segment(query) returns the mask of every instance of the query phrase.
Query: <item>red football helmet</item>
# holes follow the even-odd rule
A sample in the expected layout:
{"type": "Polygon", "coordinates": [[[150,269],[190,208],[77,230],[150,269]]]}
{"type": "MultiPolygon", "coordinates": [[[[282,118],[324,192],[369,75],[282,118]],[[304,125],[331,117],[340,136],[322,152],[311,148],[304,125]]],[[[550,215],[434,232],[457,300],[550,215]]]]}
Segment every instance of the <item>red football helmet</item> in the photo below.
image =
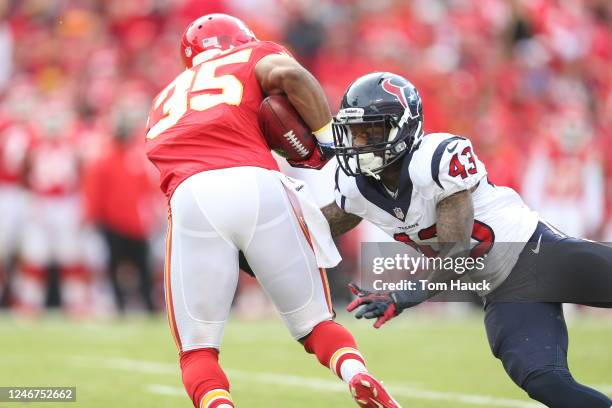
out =
{"type": "Polygon", "coordinates": [[[252,41],[258,40],[253,33],[244,22],[237,18],[226,14],[208,14],[197,19],[188,26],[182,37],[181,44],[181,55],[184,63],[187,68],[193,67],[193,58],[200,53],[216,49],[215,53],[252,41]]]}

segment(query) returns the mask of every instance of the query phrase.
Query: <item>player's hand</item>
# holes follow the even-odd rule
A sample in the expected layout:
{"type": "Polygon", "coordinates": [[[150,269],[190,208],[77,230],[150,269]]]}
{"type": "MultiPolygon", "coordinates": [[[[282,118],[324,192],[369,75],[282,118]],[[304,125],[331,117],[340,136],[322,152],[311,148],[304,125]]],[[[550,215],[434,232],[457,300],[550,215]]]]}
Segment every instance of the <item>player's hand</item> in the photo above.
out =
{"type": "Polygon", "coordinates": [[[333,156],[333,148],[322,147],[317,144],[317,145],[310,157],[308,159],[301,161],[297,161],[287,160],[289,164],[293,167],[299,168],[314,169],[318,170],[322,168],[333,156]]]}
{"type": "Polygon", "coordinates": [[[378,329],[385,323],[402,312],[397,310],[396,305],[390,293],[375,293],[359,288],[356,284],[349,283],[349,288],[353,294],[357,296],[346,308],[348,312],[353,312],[356,308],[361,307],[355,314],[355,318],[377,319],[373,326],[378,329]]]}
{"type": "Polygon", "coordinates": [[[427,299],[426,294],[422,293],[413,293],[406,291],[397,291],[385,293],[376,293],[361,289],[355,284],[349,283],[349,288],[353,294],[357,296],[346,308],[349,313],[361,306],[355,315],[356,318],[377,319],[373,326],[378,329],[385,323],[401,313],[405,309],[415,306],[427,299]]]}

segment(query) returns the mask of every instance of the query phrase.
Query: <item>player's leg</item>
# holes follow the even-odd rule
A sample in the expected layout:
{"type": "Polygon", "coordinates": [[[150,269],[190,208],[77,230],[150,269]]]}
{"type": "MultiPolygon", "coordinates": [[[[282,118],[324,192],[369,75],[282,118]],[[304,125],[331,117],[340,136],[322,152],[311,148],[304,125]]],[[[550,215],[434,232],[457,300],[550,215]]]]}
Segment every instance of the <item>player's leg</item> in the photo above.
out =
{"type": "Polygon", "coordinates": [[[22,233],[25,220],[25,211],[27,207],[27,202],[25,193],[22,188],[8,185],[0,185],[0,212],[2,219],[0,222],[0,307],[8,304],[10,300],[9,297],[10,293],[9,289],[10,283],[14,275],[14,268],[17,261],[17,252],[21,243],[22,233]]]}
{"type": "Polygon", "coordinates": [[[218,361],[218,356],[224,328],[232,303],[238,279],[238,251],[227,235],[226,221],[222,218],[235,217],[240,218],[240,211],[235,211],[231,206],[239,204],[227,199],[222,191],[217,190],[218,182],[203,172],[183,182],[176,190],[171,201],[172,216],[169,223],[165,275],[165,285],[166,305],[170,327],[180,353],[180,363],[184,387],[196,408],[225,408],[234,406],[231,400],[229,382],[218,361]]]}
{"type": "Polygon", "coordinates": [[[600,307],[612,307],[612,248],[595,242],[569,237],[545,223],[540,222],[532,237],[523,250],[516,265],[506,280],[486,298],[499,302],[521,301],[563,303],[577,303],[600,307]]]}
{"type": "Polygon", "coordinates": [[[104,229],[104,236],[108,251],[107,269],[113,291],[117,311],[122,315],[125,311],[125,301],[123,291],[121,287],[121,282],[119,278],[119,274],[124,251],[120,238],[112,231],[108,229],[104,229]]]}
{"type": "Polygon", "coordinates": [[[132,240],[130,255],[138,271],[139,279],[139,288],[144,305],[149,313],[154,313],[156,309],[153,299],[153,279],[151,269],[149,262],[149,242],[145,239],[132,240]]]}
{"type": "MultiPolygon", "coordinates": [[[[549,250],[549,254],[543,253],[544,256],[548,255],[544,268],[539,268],[536,275],[538,289],[544,292],[540,297],[558,299],[566,303],[576,303],[599,307],[612,308],[612,248],[595,242],[572,238],[568,238],[558,242],[549,250]]],[[[549,249],[543,248],[543,252],[549,249]]]]}
{"type": "Polygon", "coordinates": [[[15,277],[12,287],[13,299],[12,306],[16,313],[25,316],[37,315],[42,311],[46,297],[47,270],[51,257],[49,247],[50,237],[44,221],[44,213],[37,203],[32,203],[27,212],[27,220],[24,226],[23,238],[20,244],[20,260],[17,266],[15,277]]]}
{"type": "MultiPolygon", "coordinates": [[[[306,351],[315,355],[321,364],[331,369],[333,373],[345,381],[358,380],[356,387],[360,387],[362,381],[372,393],[379,394],[379,399],[387,404],[383,407],[394,407],[398,405],[390,405],[392,400],[376,379],[367,373],[364,361],[350,332],[334,321],[325,271],[318,268],[314,253],[289,201],[285,190],[275,174],[260,170],[254,183],[258,188],[258,194],[260,198],[257,222],[252,231],[246,231],[239,244],[262,287],[272,300],[293,337],[304,345],[306,351]]],[[[371,403],[369,395],[364,397],[364,407],[371,403]]]]}
{"type": "Polygon", "coordinates": [[[90,271],[86,266],[84,254],[84,234],[80,224],[79,214],[80,204],[76,196],[50,199],[47,205],[49,218],[47,222],[52,238],[49,243],[52,255],[59,268],[60,284],[62,307],[70,317],[80,318],[87,316],[91,311],[91,275],[90,271]]]}
{"type": "Polygon", "coordinates": [[[567,365],[568,335],[561,304],[557,303],[489,303],[486,307],[485,323],[489,341],[493,354],[502,361],[504,368],[512,380],[532,398],[552,408],[611,408],[612,402],[609,398],[595,390],[578,383],[573,378],[567,365]]]}

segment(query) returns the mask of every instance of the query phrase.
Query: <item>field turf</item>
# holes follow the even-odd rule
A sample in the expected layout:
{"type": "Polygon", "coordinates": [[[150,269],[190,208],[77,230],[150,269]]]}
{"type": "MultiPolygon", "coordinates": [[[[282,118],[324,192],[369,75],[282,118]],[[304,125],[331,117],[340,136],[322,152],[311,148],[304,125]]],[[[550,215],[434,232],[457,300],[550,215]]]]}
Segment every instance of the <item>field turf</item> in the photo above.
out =
{"type": "MultiPolygon", "coordinates": [[[[182,390],[175,349],[164,317],[150,319],[139,317],[92,323],[73,323],[55,314],[38,321],[18,321],[9,316],[0,316],[0,386],[77,386],[77,401],[73,403],[0,403],[0,407],[105,407],[188,408],[192,405],[182,390]]],[[[352,330],[372,372],[381,378],[404,407],[424,408],[448,406],[455,408],[482,407],[537,407],[505,375],[501,366],[490,354],[479,314],[458,318],[429,317],[414,313],[398,319],[377,332],[368,323],[355,321],[345,315],[338,319],[352,330]]],[[[260,321],[231,320],[226,330],[221,360],[232,382],[232,393],[237,406],[249,408],[354,407],[346,387],[291,339],[278,318],[260,321]]],[[[598,385],[602,391],[612,395],[612,317],[577,316],[570,323],[570,366],[579,380],[587,384],[598,385]]]]}

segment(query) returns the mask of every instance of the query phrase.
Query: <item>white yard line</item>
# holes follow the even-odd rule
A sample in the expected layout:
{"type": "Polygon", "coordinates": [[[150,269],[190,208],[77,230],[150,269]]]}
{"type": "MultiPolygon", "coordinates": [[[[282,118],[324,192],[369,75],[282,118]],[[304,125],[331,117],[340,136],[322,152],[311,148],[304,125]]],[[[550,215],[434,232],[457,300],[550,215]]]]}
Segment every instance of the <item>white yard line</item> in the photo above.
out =
{"type": "Polygon", "coordinates": [[[612,384],[599,384],[595,385],[593,385],[589,386],[601,392],[610,396],[612,396],[612,384]]]}
{"type": "MultiPolygon", "coordinates": [[[[421,389],[403,384],[385,383],[394,396],[426,400],[443,401],[468,404],[479,406],[491,406],[513,408],[539,408],[544,407],[537,403],[513,399],[501,398],[478,394],[468,394],[449,392],[443,392],[421,389]]],[[[327,380],[312,377],[284,374],[265,373],[261,372],[255,373],[238,370],[230,369],[226,371],[233,380],[247,381],[277,386],[285,386],[309,389],[315,391],[348,392],[346,385],[339,381],[327,380]]],[[[114,369],[152,374],[178,374],[178,364],[172,364],[122,358],[77,357],[73,360],[77,363],[95,359],[98,364],[110,369],[114,369]]],[[[183,388],[159,384],[151,384],[146,389],[150,392],[158,394],[185,396],[183,388]]]]}

